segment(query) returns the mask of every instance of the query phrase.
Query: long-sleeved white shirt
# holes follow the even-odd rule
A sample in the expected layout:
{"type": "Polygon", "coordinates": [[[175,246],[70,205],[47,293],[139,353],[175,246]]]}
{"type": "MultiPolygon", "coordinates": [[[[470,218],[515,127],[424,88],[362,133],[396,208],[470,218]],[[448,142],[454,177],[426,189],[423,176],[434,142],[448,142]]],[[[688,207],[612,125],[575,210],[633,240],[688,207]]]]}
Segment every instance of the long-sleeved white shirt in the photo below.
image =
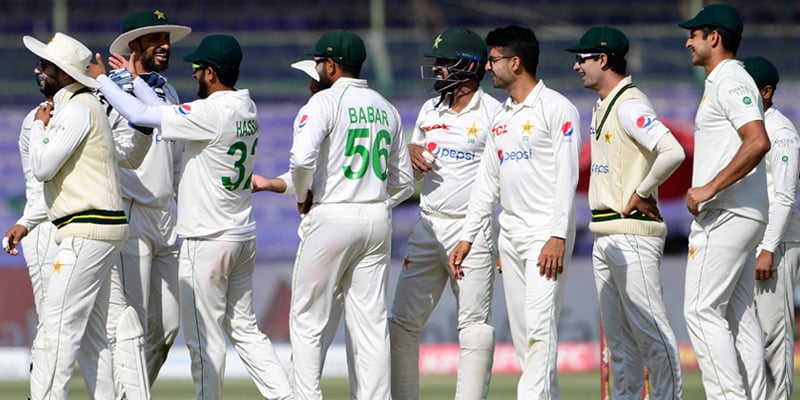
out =
{"type": "Polygon", "coordinates": [[[47,211],[47,207],[44,200],[43,188],[43,184],[34,177],[30,165],[30,154],[29,150],[30,138],[30,133],[36,110],[35,107],[24,119],[21,127],[19,139],[19,150],[21,158],[21,163],[25,180],[26,204],[22,215],[16,223],[23,226],[29,231],[39,224],[48,221],[47,211]]]}
{"type": "Polygon", "coordinates": [[[578,110],[566,97],[548,87],[540,80],[524,101],[515,105],[509,97],[495,118],[472,192],[467,216],[460,240],[473,242],[480,226],[479,221],[491,215],[498,200],[502,208],[499,218],[502,235],[545,240],[551,237],[566,238],[575,228],[575,196],[579,173],[579,157],[581,141],[578,110]]]}
{"type": "Polygon", "coordinates": [[[771,107],[765,111],[765,125],[772,147],[765,157],[767,169],[767,180],[769,203],[769,220],[760,248],[774,253],[780,242],[800,242],[800,213],[796,210],[797,186],[800,158],[800,138],[793,124],[777,108],[771,107]]]}
{"type": "Polygon", "coordinates": [[[402,132],[402,125],[397,109],[378,93],[368,87],[366,80],[340,77],[330,88],[316,93],[299,111],[294,123],[294,139],[290,154],[290,168],[298,202],[305,201],[309,184],[313,194],[314,203],[361,203],[386,202],[389,207],[394,207],[413,193],[413,175],[407,148],[402,132]]]}
{"type": "Polygon", "coordinates": [[[459,112],[452,111],[447,98],[438,108],[439,96],[428,100],[421,107],[412,135],[411,144],[422,146],[435,155],[434,170],[425,173],[420,198],[420,206],[422,210],[453,217],[465,217],[467,210],[471,191],[494,117],[500,110],[502,104],[479,88],[464,109],[459,112]]]}

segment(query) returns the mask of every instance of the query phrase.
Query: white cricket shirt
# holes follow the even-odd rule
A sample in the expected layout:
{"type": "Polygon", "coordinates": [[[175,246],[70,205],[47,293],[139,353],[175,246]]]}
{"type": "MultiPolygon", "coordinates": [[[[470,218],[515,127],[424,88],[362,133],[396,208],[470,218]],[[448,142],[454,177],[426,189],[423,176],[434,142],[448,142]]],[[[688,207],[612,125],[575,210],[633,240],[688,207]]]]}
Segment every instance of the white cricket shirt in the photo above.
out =
{"type": "Polygon", "coordinates": [[[760,247],[772,252],[776,250],[780,242],[800,242],[800,215],[796,208],[797,188],[800,148],[800,139],[794,126],[788,118],[773,106],[765,111],[765,127],[771,143],[771,149],[765,157],[766,162],[769,205],[769,221],[760,247]]]}
{"type": "MultiPolygon", "coordinates": [[[[695,121],[695,141],[692,186],[697,187],[707,184],[729,163],[742,144],[738,129],[747,123],[756,120],[763,120],[763,108],[760,94],[753,80],[738,60],[729,59],[719,63],[706,79],[704,94],[698,109],[695,121]]],[[[767,191],[766,182],[766,166],[763,160],[756,167],[740,180],[717,194],[714,198],[700,205],[699,210],[716,209],[724,209],[744,217],[767,223],[768,213],[768,198],[763,194],[767,191]]]]}
{"type": "Polygon", "coordinates": [[[494,116],[499,112],[502,104],[479,88],[473,95],[468,105],[461,112],[456,112],[449,107],[449,98],[445,99],[439,107],[435,107],[439,100],[439,96],[426,101],[421,108],[412,135],[411,143],[422,146],[435,155],[434,170],[425,173],[420,198],[420,205],[422,210],[455,217],[462,217],[466,215],[470,195],[494,116]]]}

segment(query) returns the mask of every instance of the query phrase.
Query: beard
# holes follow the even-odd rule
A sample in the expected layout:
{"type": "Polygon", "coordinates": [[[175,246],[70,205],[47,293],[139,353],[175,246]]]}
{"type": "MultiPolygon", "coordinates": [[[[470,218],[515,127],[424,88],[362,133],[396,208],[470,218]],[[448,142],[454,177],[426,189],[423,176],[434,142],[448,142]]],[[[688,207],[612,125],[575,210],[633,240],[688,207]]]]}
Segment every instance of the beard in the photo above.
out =
{"type": "Polygon", "coordinates": [[[209,88],[208,84],[204,81],[202,80],[198,80],[198,85],[199,85],[197,94],[199,98],[204,99],[208,97],[209,95],[209,88]]]}
{"type": "Polygon", "coordinates": [[[53,97],[60,88],[52,78],[46,77],[43,79],[37,74],[36,79],[40,92],[47,98],[53,97]]]}
{"type": "Polygon", "coordinates": [[[329,76],[326,74],[320,74],[320,78],[318,84],[318,90],[322,90],[327,89],[331,87],[333,83],[329,76]]]}
{"type": "Polygon", "coordinates": [[[141,64],[145,71],[152,72],[160,72],[168,69],[169,63],[168,58],[169,54],[167,52],[167,61],[162,63],[156,62],[155,57],[155,50],[151,49],[143,53],[142,54],[140,60],[141,64]]]}

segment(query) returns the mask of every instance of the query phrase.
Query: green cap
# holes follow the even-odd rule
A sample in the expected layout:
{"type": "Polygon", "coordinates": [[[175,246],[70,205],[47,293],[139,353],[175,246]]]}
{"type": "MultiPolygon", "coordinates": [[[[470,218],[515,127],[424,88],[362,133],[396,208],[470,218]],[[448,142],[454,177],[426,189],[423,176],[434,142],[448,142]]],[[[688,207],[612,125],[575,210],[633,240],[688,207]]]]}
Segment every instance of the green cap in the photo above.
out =
{"type": "Polygon", "coordinates": [[[750,57],[743,60],[744,66],[746,70],[752,77],[759,88],[762,88],[768,85],[774,88],[776,87],[779,80],[779,74],[774,64],[764,57],[756,56],[754,57],[750,57]]]}
{"type": "Polygon", "coordinates": [[[741,37],[743,30],[743,22],[740,14],[736,8],[726,4],[713,4],[702,8],[693,19],[679,23],[679,26],[686,29],[695,29],[707,26],[723,28],[741,37]]]}
{"type": "Polygon", "coordinates": [[[360,66],[366,59],[366,50],[363,40],[356,34],[352,32],[344,30],[331,30],[324,33],[319,39],[314,47],[306,51],[305,54],[317,57],[323,57],[332,59],[339,64],[351,66],[360,66]]]}
{"type": "Polygon", "coordinates": [[[629,41],[623,32],[618,29],[607,26],[596,26],[588,29],[580,39],[577,44],[566,49],[568,52],[579,53],[602,53],[611,54],[621,58],[625,56],[629,50],[629,41]]]}
{"type": "Polygon", "coordinates": [[[195,51],[183,57],[184,61],[191,63],[203,62],[218,68],[230,70],[238,70],[243,56],[241,48],[238,42],[233,36],[220,34],[205,36],[195,51]]]}
{"type": "Polygon", "coordinates": [[[482,37],[472,30],[463,27],[447,28],[435,38],[431,51],[424,54],[425,57],[448,59],[455,60],[461,58],[477,61],[485,64],[488,56],[487,47],[484,42],[482,37]]]}
{"type": "Polygon", "coordinates": [[[169,20],[164,12],[156,9],[148,9],[131,13],[125,18],[122,28],[122,32],[112,43],[109,49],[111,53],[119,53],[125,55],[129,54],[129,50],[128,46],[129,42],[147,34],[159,32],[168,32],[170,35],[170,42],[174,43],[184,38],[191,32],[191,28],[184,26],[171,24],[169,20]]]}

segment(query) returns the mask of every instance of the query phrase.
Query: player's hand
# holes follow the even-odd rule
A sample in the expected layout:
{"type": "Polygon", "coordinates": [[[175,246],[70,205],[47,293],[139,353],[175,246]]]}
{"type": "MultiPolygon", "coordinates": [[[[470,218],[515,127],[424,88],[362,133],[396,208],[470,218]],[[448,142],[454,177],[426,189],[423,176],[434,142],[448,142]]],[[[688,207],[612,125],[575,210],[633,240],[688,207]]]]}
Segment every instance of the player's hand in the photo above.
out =
{"type": "Polygon", "coordinates": [[[286,184],[284,180],[280,178],[266,178],[256,174],[252,174],[251,189],[253,193],[259,192],[266,191],[277,193],[284,193],[287,188],[286,184]]]}
{"type": "Polygon", "coordinates": [[[540,276],[544,276],[549,280],[557,280],[557,275],[563,273],[565,248],[565,239],[557,237],[550,237],[541,250],[537,261],[540,271],[540,276]]]}
{"type": "Polygon", "coordinates": [[[304,215],[308,213],[313,203],[313,194],[311,190],[309,190],[307,196],[306,200],[302,203],[297,203],[298,210],[301,215],[304,215]]]}
{"type": "Polygon", "coordinates": [[[503,272],[502,262],[500,257],[498,255],[497,262],[497,266],[496,266],[498,273],[502,274],[503,272]]]}
{"type": "Polygon", "coordinates": [[[411,159],[412,167],[414,171],[420,174],[423,174],[427,172],[433,171],[433,162],[435,162],[435,158],[430,159],[433,157],[431,153],[426,151],[424,147],[417,145],[413,144],[409,144],[408,147],[409,154],[411,159]],[[430,161],[426,160],[424,153],[428,154],[427,156],[430,161]]]}
{"type": "Polygon", "coordinates": [[[459,280],[463,278],[464,274],[461,265],[463,261],[468,255],[471,249],[472,243],[464,240],[458,242],[456,246],[451,252],[449,256],[449,266],[452,273],[455,278],[459,280]]]}
{"type": "Polygon", "coordinates": [[[621,215],[622,219],[636,211],[656,221],[661,222],[662,218],[659,211],[655,197],[651,195],[650,197],[644,198],[640,197],[634,190],[634,192],[629,201],[627,206],[622,211],[621,215]]]}
{"type": "Polygon", "coordinates": [[[95,53],[95,63],[90,63],[86,68],[86,73],[93,78],[96,79],[101,75],[106,74],[106,69],[101,57],[100,53],[95,53]]]}
{"type": "Polygon", "coordinates": [[[690,213],[695,216],[699,216],[699,208],[700,204],[707,201],[716,195],[715,190],[708,185],[703,186],[690,188],[687,192],[686,200],[685,202],[690,213]]]}
{"type": "Polygon", "coordinates": [[[769,280],[775,278],[775,270],[771,268],[773,264],[774,254],[773,253],[765,250],[761,250],[756,259],[756,280],[769,280]]]}
{"type": "Polygon", "coordinates": [[[9,255],[15,256],[18,254],[18,250],[16,247],[19,243],[28,233],[27,228],[21,225],[17,224],[9,229],[6,233],[3,239],[3,248],[9,255]]]}
{"type": "Polygon", "coordinates": [[[36,120],[42,121],[45,126],[48,125],[52,115],[54,105],[51,99],[41,103],[37,109],[34,118],[36,120]]]}

